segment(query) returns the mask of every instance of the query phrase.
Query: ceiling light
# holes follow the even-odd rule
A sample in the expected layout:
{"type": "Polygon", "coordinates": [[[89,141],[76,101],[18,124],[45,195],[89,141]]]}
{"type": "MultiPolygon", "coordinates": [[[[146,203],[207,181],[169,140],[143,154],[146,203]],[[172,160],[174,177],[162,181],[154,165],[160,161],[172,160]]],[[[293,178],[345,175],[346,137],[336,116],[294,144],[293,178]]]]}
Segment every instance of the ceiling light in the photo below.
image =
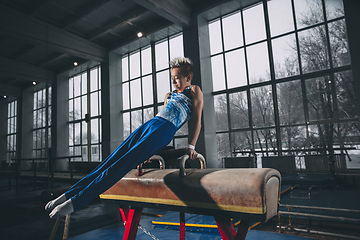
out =
{"type": "Polygon", "coordinates": [[[142,32],[138,32],[137,35],[140,39],[143,35],[143,33],[142,32]]]}
{"type": "Polygon", "coordinates": [[[77,66],[79,64],[76,62],[74,62],[74,66],[77,66]]]}
{"type": "Polygon", "coordinates": [[[32,84],[35,85],[37,84],[34,80],[32,84]]]}
{"type": "Polygon", "coordinates": [[[3,96],[5,100],[7,97],[6,95],[3,96]]]}

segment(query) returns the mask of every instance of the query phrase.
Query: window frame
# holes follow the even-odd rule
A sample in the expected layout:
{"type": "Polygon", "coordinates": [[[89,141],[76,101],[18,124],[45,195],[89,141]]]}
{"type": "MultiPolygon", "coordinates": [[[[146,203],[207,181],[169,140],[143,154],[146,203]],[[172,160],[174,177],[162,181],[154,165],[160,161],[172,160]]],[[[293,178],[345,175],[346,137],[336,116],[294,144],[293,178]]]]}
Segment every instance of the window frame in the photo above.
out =
{"type": "Polygon", "coordinates": [[[52,87],[48,85],[40,88],[34,91],[34,103],[32,113],[33,111],[33,126],[32,130],[33,144],[32,150],[34,158],[48,158],[48,149],[51,148],[51,127],[52,121],[51,117],[52,113],[51,105],[52,99],[52,87]],[[43,103],[39,102],[43,100],[43,103]],[[43,120],[43,123],[39,122],[43,120]]]}
{"type": "Polygon", "coordinates": [[[101,67],[99,65],[93,67],[69,77],[69,91],[73,90],[69,95],[68,101],[69,103],[69,119],[68,123],[69,129],[69,155],[82,156],[81,158],[72,158],[72,161],[102,161],[102,120],[101,97],[101,67]],[[93,115],[92,110],[92,96],[96,96],[97,114],[93,115]],[[75,104],[76,99],[79,99],[80,114],[79,118],[75,116],[75,104]],[[80,94],[75,95],[76,88],[74,79],[80,76],[80,82],[78,87],[80,87],[80,94]],[[92,129],[94,123],[97,123],[96,136],[97,134],[96,142],[93,142],[92,129]],[[92,75],[92,71],[96,71],[96,79],[93,81],[92,75]],[[92,81],[96,82],[95,89],[92,89],[92,81]],[[97,153],[93,154],[93,148],[98,147],[97,153]],[[76,140],[76,136],[80,136],[78,141],[76,140]],[[86,132],[86,137],[83,136],[86,132]]]}
{"type": "Polygon", "coordinates": [[[14,160],[17,156],[17,141],[18,121],[18,100],[16,99],[14,100],[10,100],[7,104],[7,110],[8,108],[7,115],[7,133],[5,137],[6,141],[7,141],[6,156],[6,161],[9,165],[12,161],[13,158],[14,160]]]}
{"type": "MultiPolygon", "coordinates": [[[[220,26],[221,51],[218,50],[210,54],[210,59],[221,56],[224,67],[224,88],[213,90],[212,94],[214,98],[225,93],[226,102],[227,120],[227,129],[216,130],[216,136],[227,134],[230,150],[226,155],[218,155],[219,159],[225,157],[235,156],[239,154],[252,154],[259,155],[255,148],[256,138],[255,131],[275,131],[276,148],[269,148],[261,153],[262,155],[271,150],[280,155],[289,153],[282,147],[281,135],[283,128],[290,127],[305,127],[307,137],[309,136],[309,127],[332,122],[336,125],[342,122],[352,122],[357,121],[357,118],[339,119],[336,112],[333,119],[317,120],[309,120],[309,114],[308,103],[306,97],[306,92],[305,83],[308,79],[320,77],[328,77],[330,81],[334,105],[334,109],[338,110],[337,105],[335,81],[335,74],[351,70],[351,63],[343,66],[333,66],[333,61],[330,42],[329,25],[338,21],[345,21],[345,15],[328,20],[327,18],[324,0],[321,1],[324,18],[324,21],[297,30],[296,23],[296,18],[294,6],[294,1],[290,0],[291,8],[293,18],[294,29],[272,36],[270,32],[269,12],[266,0],[263,0],[253,5],[243,9],[239,9],[208,21],[208,25],[212,24],[218,21],[220,26]],[[247,44],[244,33],[242,36],[243,45],[234,48],[225,50],[223,28],[223,19],[234,14],[240,14],[241,24],[241,32],[245,32],[243,12],[262,3],[265,22],[266,39],[261,40],[247,44]],[[325,31],[329,67],[321,70],[303,73],[303,67],[301,61],[299,41],[299,33],[315,28],[323,25],[325,31]],[[285,125],[280,123],[277,89],[278,84],[286,82],[290,82],[295,80],[300,80],[303,99],[304,115],[302,123],[289,124],[285,125]],[[299,68],[299,73],[292,76],[288,76],[277,78],[275,75],[275,69],[273,56],[272,41],[285,36],[290,36],[295,34],[297,56],[299,68]],[[270,86],[275,126],[268,126],[256,127],[254,124],[254,112],[252,104],[251,90],[266,86],[270,86]],[[262,82],[250,83],[247,54],[250,47],[261,43],[267,43],[267,49],[269,68],[270,79],[262,82]],[[232,88],[228,88],[227,70],[226,61],[226,54],[240,49],[243,49],[244,53],[247,85],[232,88]],[[234,93],[246,93],[247,97],[247,103],[248,119],[249,123],[248,127],[232,128],[231,115],[230,100],[229,96],[234,93]],[[251,133],[251,148],[247,151],[236,151],[235,147],[232,141],[233,136],[243,132],[245,134],[251,133]]],[[[308,137],[306,147],[311,148],[308,137]]],[[[209,31],[210,39],[215,36],[211,36],[209,31]]]]}
{"type": "MultiPolygon", "coordinates": [[[[122,79],[123,97],[126,96],[128,100],[122,102],[126,102],[126,109],[122,108],[120,112],[125,120],[123,125],[124,139],[139,126],[156,115],[161,109],[163,107],[165,94],[162,96],[158,96],[158,75],[163,73],[163,74],[167,75],[167,81],[169,88],[169,92],[174,90],[171,80],[170,73],[170,65],[165,66],[160,69],[157,69],[156,64],[156,56],[157,58],[156,46],[160,44],[167,44],[167,57],[166,61],[170,62],[173,53],[171,42],[173,39],[182,38],[182,32],[180,32],[154,42],[122,55],[122,71],[123,70],[122,79]],[[139,80],[140,80],[141,102],[140,106],[132,107],[131,94],[131,82],[139,80]],[[143,79],[150,76],[152,77],[152,104],[144,104],[144,98],[143,79]],[[151,49],[151,64],[152,68],[150,73],[143,74],[142,71],[143,67],[142,51],[149,48],[151,49]],[[140,75],[133,78],[130,77],[131,69],[131,56],[136,53],[140,53],[139,67],[140,71],[140,75]],[[141,123],[135,124],[132,122],[134,117],[132,113],[141,111],[141,123]],[[151,109],[153,115],[147,119],[144,117],[146,116],[145,111],[151,109]],[[124,95],[124,87],[127,87],[126,92],[124,95]],[[127,79],[123,79],[125,75],[127,79]]],[[[187,123],[175,134],[173,141],[169,144],[174,147],[176,146],[185,147],[185,145],[182,141],[186,138],[186,147],[188,134],[187,129],[187,123]],[[176,142],[181,142],[179,146],[176,142]]]]}

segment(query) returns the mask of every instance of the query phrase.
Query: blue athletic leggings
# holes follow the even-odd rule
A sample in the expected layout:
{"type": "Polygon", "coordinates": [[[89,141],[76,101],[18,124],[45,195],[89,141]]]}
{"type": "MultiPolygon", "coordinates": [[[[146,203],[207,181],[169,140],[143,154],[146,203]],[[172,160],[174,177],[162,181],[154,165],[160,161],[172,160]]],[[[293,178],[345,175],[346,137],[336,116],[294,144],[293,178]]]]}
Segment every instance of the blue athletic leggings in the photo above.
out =
{"type": "Polygon", "coordinates": [[[94,170],[71,187],[65,194],[67,199],[71,198],[74,210],[74,212],[84,207],[93,199],[111,187],[132,169],[145,161],[169,144],[173,138],[176,131],[175,126],[170,122],[160,117],[156,117],[142,125],[137,129],[103,161],[94,170]]]}

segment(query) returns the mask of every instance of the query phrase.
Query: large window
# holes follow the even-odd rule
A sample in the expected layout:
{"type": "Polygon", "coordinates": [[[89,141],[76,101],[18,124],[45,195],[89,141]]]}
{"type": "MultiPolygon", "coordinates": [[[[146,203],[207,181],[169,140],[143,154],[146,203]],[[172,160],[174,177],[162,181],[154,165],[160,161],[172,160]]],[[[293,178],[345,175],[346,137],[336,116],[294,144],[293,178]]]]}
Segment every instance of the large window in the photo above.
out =
{"type": "Polygon", "coordinates": [[[6,135],[7,143],[7,155],[6,159],[9,164],[11,160],[12,159],[16,158],[17,144],[17,116],[17,100],[15,100],[8,103],[7,125],[7,137],[6,135]]]}
{"type": "Polygon", "coordinates": [[[47,151],[51,146],[51,129],[50,131],[51,123],[51,93],[52,87],[48,86],[34,92],[33,115],[33,158],[43,158],[47,157],[47,151]]]}
{"type": "Polygon", "coordinates": [[[263,1],[246,9],[242,9],[209,22],[211,62],[213,82],[213,89],[217,128],[217,137],[219,158],[251,152],[261,156],[272,154],[295,154],[295,150],[310,149],[309,153],[322,153],[324,149],[341,148],[357,144],[355,136],[359,136],[358,114],[355,107],[355,98],[342,0],[274,0],[263,1]]]}
{"type": "Polygon", "coordinates": [[[101,151],[101,89],[100,66],[88,70],[70,78],[69,81],[69,155],[82,155],[82,159],[79,158],[74,160],[93,161],[101,161],[102,158],[101,151]]]}
{"type": "MultiPolygon", "coordinates": [[[[129,53],[123,56],[122,61],[122,77],[123,103],[124,139],[138,127],[143,123],[153,118],[162,107],[167,93],[173,90],[173,86],[171,82],[169,62],[172,58],[183,56],[183,45],[182,34],[175,35],[129,53]]],[[[177,148],[181,148],[187,146],[187,126],[184,125],[177,133],[172,144],[177,148]]]]}

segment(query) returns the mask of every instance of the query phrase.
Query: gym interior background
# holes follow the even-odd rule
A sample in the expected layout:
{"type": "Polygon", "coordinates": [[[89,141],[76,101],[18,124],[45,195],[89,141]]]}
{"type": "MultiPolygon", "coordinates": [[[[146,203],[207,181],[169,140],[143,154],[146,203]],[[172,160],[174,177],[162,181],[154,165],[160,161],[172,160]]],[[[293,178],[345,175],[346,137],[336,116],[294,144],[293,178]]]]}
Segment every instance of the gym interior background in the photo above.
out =
{"type": "MultiPolygon", "coordinates": [[[[209,168],[242,167],[273,167],[295,181],[298,176],[320,176],[327,180],[330,189],[350,189],[357,194],[360,181],[360,126],[359,121],[360,99],[360,35],[358,29],[360,3],[352,0],[222,0],[169,0],[103,0],[99,1],[21,0],[0,0],[0,154],[2,177],[6,182],[1,191],[10,191],[24,180],[37,181],[37,189],[53,187],[53,178],[65,178],[88,171],[104,159],[136,128],[157,114],[164,102],[164,95],[173,89],[168,61],[177,56],[187,56],[195,63],[193,84],[200,85],[204,94],[204,105],[201,130],[196,150],[204,155],[209,168]],[[16,184],[6,180],[11,178],[16,171],[16,184]]],[[[177,133],[169,147],[179,149],[187,146],[188,128],[186,124],[177,133]]]]}

